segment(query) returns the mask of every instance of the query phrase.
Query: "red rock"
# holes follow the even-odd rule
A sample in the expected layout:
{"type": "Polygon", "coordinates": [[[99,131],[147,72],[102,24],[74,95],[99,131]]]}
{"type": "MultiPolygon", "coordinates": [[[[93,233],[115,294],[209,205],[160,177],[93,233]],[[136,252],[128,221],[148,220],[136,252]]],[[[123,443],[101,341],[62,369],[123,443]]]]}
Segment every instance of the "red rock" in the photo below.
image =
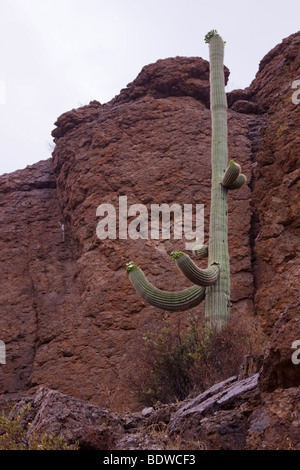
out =
{"type": "MultiPolygon", "coordinates": [[[[144,68],[138,77],[112,101],[103,105],[97,102],[63,114],[57,121],[53,134],[56,145],[53,158],[9,175],[0,176],[1,216],[0,240],[2,256],[0,339],[7,345],[7,364],[1,367],[0,382],[2,397],[17,397],[40,384],[115,411],[137,407],[137,401],[130,391],[130,377],[137,370],[142,339],[147,332],[159,330],[164,316],[169,316],[175,324],[180,317],[183,325],[189,313],[170,315],[145,304],[134,291],[125,273],[125,263],[131,260],[139,264],[156,286],[167,290],[182,288],[190,284],[180,275],[169,254],[184,247],[180,240],[98,240],[96,209],[102,203],[118,204],[119,195],[128,195],[128,204],[174,203],[205,204],[206,240],[209,216],[210,186],[210,125],[208,63],[200,58],[179,58],[160,60],[144,68]],[[60,223],[64,225],[64,241],[60,223]]],[[[232,312],[258,321],[269,336],[280,314],[299,292],[299,137],[299,109],[291,100],[291,86],[299,66],[299,33],[287,38],[263,59],[256,78],[247,90],[232,92],[228,97],[229,156],[241,164],[249,182],[245,187],[229,195],[229,243],[231,262],[232,312]]],[[[203,305],[191,313],[203,316],[203,305]]]]}
{"type": "Polygon", "coordinates": [[[257,164],[254,169],[252,200],[253,211],[255,215],[253,220],[254,274],[256,281],[255,307],[266,332],[270,334],[279,315],[289,303],[293,302],[299,291],[299,264],[300,259],[299,244],[299,187],[298,172],[300,161],[300,143],[299,134],[300,118],[299,107],[292,102],[292,83],[297,77],[300,58],[299,42],[300,38],[298,33],[287,38],[266,55],[260,64],[259,70],[251,86],[252,100],[264,107],[268,112],[264,114],[260,129],[252,137],[255,147],[255,160],[257,164]]]}
{"type": "Polygon", "coordinates": [[[300,400],[299,387],[283,390],[279,389],[270,394],[264,394],[261,406],[257,407],[250,417],[245,449],[248,450],[300,450],[299,435],[299,421],[298,417],[300,400]]]}
{"type": "Polygon", "coordinates": [[[274,391],[279,388],[284,389],[294,387],[300,387],[300,369],[298,361],[300,346],[300,321],[299,317],[300,305],[300,295],[292,304],[287,306],[280,316],[274,327],[268,344],[265,351],[262,369],[260,375],[259,381],[261,390],[268,392],[274,391]],[[299,343],[297,347],[297,340],[299,343]]]}

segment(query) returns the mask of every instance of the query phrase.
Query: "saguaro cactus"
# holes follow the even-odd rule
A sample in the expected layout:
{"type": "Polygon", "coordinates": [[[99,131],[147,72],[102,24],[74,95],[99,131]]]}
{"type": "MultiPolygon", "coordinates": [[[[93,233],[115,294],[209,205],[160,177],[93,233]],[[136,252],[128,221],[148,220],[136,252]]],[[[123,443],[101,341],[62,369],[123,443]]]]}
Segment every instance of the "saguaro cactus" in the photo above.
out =
{"type": "Polygon", "coordinates": [[[207,322],[212,323],[219,329],[229,320],[230,312],[230,263],[228,251],[228,215],[227,196],[228,190],[238,189],[246,182],[246,178],[241,172],[240,165],[231,160],[228,166],[227,125],[227,103],[225,91],[224,70],[223,60],[224,56],[224,42],[215,29],[205,35],[205,42],[209,43],[210,67],[210,103],[212,123],[211,161],[212,165],[211,198],[209,244],[195,250],[194,254],[201,258],[208,256],[208,268],[200,269],[187,254],[180,252],[172,253],[173,258],[181,271],[194,285],[179,292],[168,292],[156,288],[147,280],[140,268],[131,262],[127,264],[127,272],[132,283],[138,292],[148,303],[162,309],[172,311],[185,310],[195,307],[205,298],[205,318],[207,322]]]}

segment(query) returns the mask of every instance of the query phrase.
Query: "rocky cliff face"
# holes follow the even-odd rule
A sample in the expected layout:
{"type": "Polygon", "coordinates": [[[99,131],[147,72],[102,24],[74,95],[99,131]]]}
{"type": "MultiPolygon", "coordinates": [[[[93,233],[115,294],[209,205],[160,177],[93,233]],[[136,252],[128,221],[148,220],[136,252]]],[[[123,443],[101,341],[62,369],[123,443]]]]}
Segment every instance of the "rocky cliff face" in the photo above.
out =
{"type": "Polygon", "coordinates": [[[253,99],[263,107],[264,112],[259,135],[259,142],[255,137],[255,161],[257,165],[254,170],[252,204],[254,217],[253,221],[254,249],[255,254],[254,271],[256,286],[255,304],[257,313],[261,318],[265,328],[269,334],[280,313],[295,297],[299,292],[298,280],[300,275],[299,256],[299,177],[300,139],[299,135],[300,109],[292,100],[293,89],[291,87],[294,81],[299,79],[299,68],[300,40],[299,33],[289,37],[271,51],[261,62],[256,78],[250,87],[253,99]]]}
{"type": "MultiPolygon", "coordinates": [[[[42,385],[118,412],[137,406],[129,388],[130,377],[137,367],[142,338],[146,332],[159,330],[165,313],[145,304],[136,294],[128,280],[124,268],[127,261],[134,260],[157,286],[167,290],[187,286],[168,255],[184,248],[182,240],[98,239],[96,209],[100,204],[109,203],[118,208],[119,196],[127,196],[128,206],[139,203],[148,206],[155,203],[204,204],[207,234],[210,193],[210,147],[209,64],[200,58],[177,58],[160,61],[145,67],[133,82],[109,103],[102,105],[96,101],[58,117],[53,135],[56,146],[52,158],[12,174],[0,176],[1,220],[0,240],[2,256],[0,337],[7,345],[7,364],[1,365],[0,390],[3,398],[15,398],[42,385]]],[[[299,79],[300,37],[299,32],[284,40],[261,61],[256,78],[246,90],[235,90],[228,95],[229,156],[241,163],[249,185],[229,195],[229,244],[231,259],[232,312],[260,325],[269,336],[280,315],[299,293],[299,180],[299,107],[292,102],[292,81],[299,79]]],[[[265,369],[261,383],[265,390],[298,386],[298,368],[288,381],[265,369]]],[[[283,335],[281,341],[287,341],[283,355],[289,367],[287,350],[292,337],[283,335]]],[[[169,316],[174,322],[188,318],[181,313],[169,316]]],[[[269,359],[274,348],[281,350],[274,339],[268,350],[269,359]]],[[[200,306],[194,313],[203,314],[200,306]]],[[[279,365],[281,352],[276,355],[279,365]]]]}

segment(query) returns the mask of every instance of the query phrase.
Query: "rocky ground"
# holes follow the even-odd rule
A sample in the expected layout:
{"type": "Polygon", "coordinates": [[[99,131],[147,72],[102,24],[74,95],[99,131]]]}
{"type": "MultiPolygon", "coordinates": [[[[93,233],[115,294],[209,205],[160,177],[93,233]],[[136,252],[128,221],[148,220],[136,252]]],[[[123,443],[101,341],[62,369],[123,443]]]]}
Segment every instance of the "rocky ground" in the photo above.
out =
{"type": "Polygon", "coordinates": [[[298,314],[300,306],[300,295],[296,301],[282,312],[264,354],[260,356],[246,356],[238,375],[216,384],[201,394],[173,404],[157,404],[134,413],[130,412],[120,415],[78,399],[41,386],[35,393],[25,397],[14,406],[15,414],[30,403],[30,411],[26,413],[23,423],[29,442],[31,436],[51,433],[57,436],[64,435],[68,444],[77,444],[80,450],[266,450],[300,450],[300,367],[291,362],[291,351],[288,339],[291,333],[300,335],[300,323],[298,314]],[[285,348],[281,341],[285,340],[285,348]]]}

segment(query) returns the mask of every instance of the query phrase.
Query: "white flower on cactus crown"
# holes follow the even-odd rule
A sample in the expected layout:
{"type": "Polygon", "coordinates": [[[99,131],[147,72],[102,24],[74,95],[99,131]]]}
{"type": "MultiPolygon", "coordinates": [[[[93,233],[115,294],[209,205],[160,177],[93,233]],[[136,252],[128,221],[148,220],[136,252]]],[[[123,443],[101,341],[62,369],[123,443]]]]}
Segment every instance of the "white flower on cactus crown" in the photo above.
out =
{"type": "Polygon", "coordinates": [[[4,342],[0,340],[0,364],[6,364],[6,347],[4,342]]]}
{"type": "Polygon", "coordinates": [[[300,102],[300,79],[293,81],[292,85],[292,89],[296,89],[296,90],[292,95],[292,100],[293,104],[298,105],[300,102]]]}

